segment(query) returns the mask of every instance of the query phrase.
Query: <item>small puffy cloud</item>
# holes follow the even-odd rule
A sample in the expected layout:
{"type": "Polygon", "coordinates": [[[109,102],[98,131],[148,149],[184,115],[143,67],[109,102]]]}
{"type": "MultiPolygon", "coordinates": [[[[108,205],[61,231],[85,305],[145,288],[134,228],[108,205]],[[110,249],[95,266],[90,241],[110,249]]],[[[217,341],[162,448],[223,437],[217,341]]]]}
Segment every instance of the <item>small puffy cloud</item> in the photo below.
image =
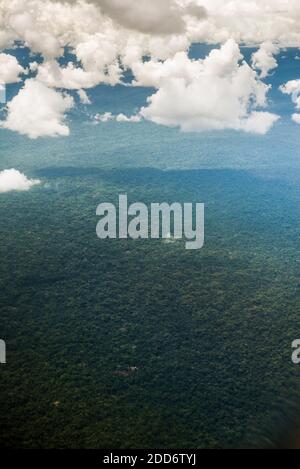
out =
{"type": "Polygon", "coordinates": [[[35,79],[30,79],[25,82],[24,86],[19,92],[7,105],[7,116],[5,121],[1,122],[2,127],[19,133],[27,136],[32,139],[40,137],[48,137],[65,136],[69,135],[69,129],[65,122],[65,113],[73,107],[74,102],[72,97],[68,95],[49,88],[35,79]]]}
{"type": "Polygon", "coordinates": [[[97,122],[103,122],[103,123],[114,120],[115,121],[121,123],[139,123],[142,119],[141,115],[138,114],[130,116],[129,117],[121,113],[117,115],[113,115],[111,112],[107,112],[103,114],[97,114],[93,119],[97,122]]]}
{"type": "Polygon", "coordinates": [[[88,105],[92,104],[90,99],[85,91],[86,90],[80,89],[77,93],[79,97],[81,104],[88,105]]]}
{"type": "Polygon", "coordinates": [[[122,114],[118,114],[115,119],[116,119],[117,122],[137,123],[141,121],[141,119],[142,119],[140,115],[134,115],[129,117],[121,113],[122,114]]]}
{"type": "Polygon", "coordinates": [[[240,124],[240,130],[244,130],[245,132],[254,133],[262,135],[265,135],[280,118],[279,116],[268,112],[257,112],[253,111],[244,121],[242,120],[240,124]]]}
{"type": "Polygon", "coordinates": [[[292,115],[292,119],[295,123],[300,124],[300,115],[299,113],[295,113],[292,115]]]}
{"type": "Polygon", "coordinates": [[[280,87],[280,90],[283,94],[290,95],[292,98],[293,103],[295,104],[297,109],[300,109],[300,96],[299,98],[300,90],[300,79],[296,80],[293,80],[289,81],[285,84],[280,87]]]}
{"type": "Polygon", "coordinates": [[[8,84],[13,83],[19,82],[21,74],[25,73],[24,68],[20,65],[15,57],[11,55],[3,53],[0,53],[0,83],[8,84]]]}
{"type": "Polygon", "coordinates": [[[0,172],[0,193],[4,193],[12,191],[27,191],[35,185],[40,184],[39,180],[28,179],[25,174],[22,173],[15,169],[8,169],[0,172]]]}
{"type": "Polygon", "coordinates": [[[266,97],[269,87],[259,80],[255,71],[251,69],[246,62],[241,62],[241,54],[238,46],[233,40],[229,40],[219,49],[213,50],[205,60],[191,60],[186,56],[167,61],[156,65],[152,71],[153,84],[159,90],[148,99],[148,106],[141,109],[140,115],[144,118],[162,125],[179,127],[184,131],[202,131],[232,129],[262,134],[267,132],[278,118],[276,115],[257,111],[257,107],[264,107],[268,101],[266,97]]]}
{"type": "MultiPolygon", "coordinates": [[[[300,109],[300,79],[296,80],[292,80],[283,85],[279,88],[282,93],[287,95],[291,95],[292,101],[295,105],[296,109],[300,109]]],[[[292,120],[298,124],[300,124],[300,115],[299,113],[295,113],[291,116],[292,120]]]]}
{"type": "Polygon", "coordinates": [[[107,112],[103,114],[96,114],[94,118],[95,122],[107,122],[114,119],[114,117],[112,113],[111,112],[107,112]]]}
{"type": "Polygon", "coordinates": [[[278,67],[277,60],[273,57],[280,52],[279,48],[271,42],[264,42],[260,47],[257,52],[252,55],[252,63],[253,67],[261,72],[260,77],[263,78],[267,77],[270,71],[278,67]]]}
{"type": "Polygon", "coordinates": [[[286,83],[280,87],[280,90],[285,94],[290,95],[299,94],[300,92],[300,79],[295,79],[297,80],[291,80],[286,83]]]}

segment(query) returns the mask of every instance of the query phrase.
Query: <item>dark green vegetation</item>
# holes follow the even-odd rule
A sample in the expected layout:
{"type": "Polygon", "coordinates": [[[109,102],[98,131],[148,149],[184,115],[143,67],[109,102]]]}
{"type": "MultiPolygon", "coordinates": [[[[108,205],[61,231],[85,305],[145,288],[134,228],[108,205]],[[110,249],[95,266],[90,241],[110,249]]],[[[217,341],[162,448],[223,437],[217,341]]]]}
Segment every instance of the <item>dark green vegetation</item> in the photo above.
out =
{"type": "Polygon", "coordinates": [[[250,445],[269,446],[281,423],[293,410],[299,394],[299,368],[291,363],[291,341],[300,337],[299,304],[299,235],[300,231],[299,184],[264,178],[243,171],[159,171],[148,169],[115,171],[69,167],[47,169],[34,173],[46,183],[27,193],[2,194],[0,198],[0,221],[1,337],[7,341],[7,365],[0,368],[1,424],[0,442],[2,447],[122,447],[220,447],[250,445]],[[128,193],[130,202],[206,202],[206,245],[200,252],[186,251],[182,242],[169,244],[159,241],[100,241],[96,236],[96,206],[103,201],[117,202],[118,193],[128,193]],[[139,369],[128,372],[130,366],[139,369]]]}

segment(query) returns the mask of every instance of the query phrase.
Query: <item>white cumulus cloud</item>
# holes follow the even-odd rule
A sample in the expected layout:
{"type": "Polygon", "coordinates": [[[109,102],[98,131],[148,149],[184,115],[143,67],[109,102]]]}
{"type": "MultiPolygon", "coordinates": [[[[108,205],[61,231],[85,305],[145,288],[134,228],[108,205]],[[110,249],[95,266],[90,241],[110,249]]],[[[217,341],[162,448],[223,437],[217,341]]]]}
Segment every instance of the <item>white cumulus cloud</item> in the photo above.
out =
{"type": "Polygon", "coordinates": [[[118,114],[119,115],[114,115],[110,112],[107,112],[103,114],[97,114],[94,118],[95,122],[101,122],[103,123],[111,121],[115,121],[121,123],[137,123],[141,122],[142,118],[143,117],[139,114],[134,115],[130,116],[129,117],[122,113],[118,114]]]}
{"type": "MultiPolygon", "coordinates": [[[[300,48],[300,0],[0,0],[0,51],[20,43],[27,46],[33,54],[41,54],[43,61],[31,64],[31,71],[35,76],[34,84],[27,80],[24,87],[8,106],[8,116],[3,126],[34,138],[45,135],[52,136],[67,135],[69,131],[64,118],[66,112],[74,103],[61,90],[76,90],[85,102],[83,91],[104,83],[110,85],[122,84],[123,77],[127,71],[133,71],[133,86],[151,86],[157,89],[139,115],[159,124],[179,126],[183,130],[208,130],[229,128],[250,131],[266,131],[278,117],[257,108],[267,105],[266,97],[268,89],[261,80],[277,67],[276,55],[282,47],[295,46],[300,48]],[[227,44],[221,51],[215,50],[203,61],[190,60],[188,54],[189,47],[196,42],[215,44],[227,44]],[[242,44],[258,46],[258,51],[253,54],[251,67],[240,62],[241,57],[237,45],[242,44]],[[27,97],[33,95],[37,98],[40,93],[41,107],[40,115],[35,106],[28,114],[25,103],[27,97]],[[64,56],[67,47],[75,56],[67,65],[59,59],[64,56]],[[236,47],[229,47],[228,43],[234,43],[236,47]]],[[[3,52],[2,60],[5,65],[1,67],[1,53],[0,58],[0,80],[17,81],[24,71],[14,58],[9,58],[3,52]]],[[[137,116],[127,118],[134,122],[137,116]]]]}
{"type": "Polygon", "coordinates": [[[207,17],[202,23],[189,24],[189,36],[193,42],[200,41],[215,43],[223,42],[230,38],[234,38],[237,42],[255,45],[270,41],[285,46],[293,46],[298,47],[300,43],[300,31],[299,27],[300,11],[300,4],[298,0],[201,0],[201,4],[207,9],[207,17]]]}
{"type": "Polygon", "coordinates": [[[295,105],[297,109],[300,109],[300,95],[299,97],[300,91],[300,79],[296,80],[292,80],[281,86],[280,89],[283,94],[290,95],[292,98],[292,100],[295,105]]]}
{"type": "Polygon", "coordinates": [[[1,123],[1,127],[15,131],[27,136],[32,139],[40,137],[46,137],[65,136],[69,135],[69,129],[65,121],[65,112],[72,108],[74,103],[73,98],[70,96],[49,88],[35,79],[30,79],[25,82],[24,86],[19,92],[7,105],[7,115],[6,120],[1,123]]]}
{"type": "Polygon", "coordinates": [[[20,65],[15,57],[11,55],[3,53],[0,53],[0,83],[8,84],[13,83],[19,82],[21,74],[25,73],[24,68],[20,65]]]}
{"type": "Polygon", "coordinates": [[[135,123],[139,123],[141,121],[142,117],[139,115],[133,115],[128,117],[122,113],[121,113],[116,116],[116,121],[119,122],[135,123]]]}
{"type": "Polygon", "coordinates": [[[91,103],[91,101],[85,90],[81,89],[77,91],[77,93],[79,97],[81,104],[88,105],[92,104],[91,103]]]}
{"type": "Polygon", "coordinates": [[[27,179],[26,175],[15,169],[8,169],[0,172],[0,193],[4,193],[12,191],[27,191],[35,185],[40,184],[40,180],[27,179]]]}
{"type": "Polygon", "coordinates": [[[278,119],[276,115],[264,112],[259,112],[256,108],[266,106],[269,87],[260,80],[254,70],[245,62],[241,62],[242,57],[238,46],[233,40],[229,40],[218,50],[213,50],[205,60],[192,60],[185,56],[175,57],[173,61],[171,60],[156,65],[147,76],[148,84],[150,84],[150,75],[153,83],[159,90],[148,99],[148,106],[142,108],[140,114],[145,118],[158,124],[170,126],[178,126],[184,131],[200,131],[230,129],[241,130],[257,133],[266,133],[278,119]]]}
{"type": "MultiPolygon", "coordinates": [[[[280,89],[283,94],[290,95],[292,99],[293,104],[294,103],[297,110],[300,109],[300,79],[296,80],[291,80],[289,81],[285,84],[280,87],[280,89]]],[[[300,124],[300,115],[299,113],[295,113],[291,116],[292,120],[298,124],[300,124]]]]}
{"type": "Polygon", "coordinates": [[[274,55],[278,54],[280,50],[278,47],[271,42],[264,42],[260,47],[257,52],[252,55],[252,61],[253,67],[261,72],[260,77],[263,78],[267,77],[270,71],[278,67],[278,65],[274,55]]]}
{"type": "Polygon", "coordinates": [[[295,123],[300,124],[300,115],[299,113],[295,113],[292,115],[292,119],[295,123]]]}
{"type": "Polygon", "coordinates": [[[94,120],[96,123],[99,122],[107,122],[115,119],[112,113],[110,112],[105,112],[107,113],[100,114],[96,114],[94,118],[94,120]]]}

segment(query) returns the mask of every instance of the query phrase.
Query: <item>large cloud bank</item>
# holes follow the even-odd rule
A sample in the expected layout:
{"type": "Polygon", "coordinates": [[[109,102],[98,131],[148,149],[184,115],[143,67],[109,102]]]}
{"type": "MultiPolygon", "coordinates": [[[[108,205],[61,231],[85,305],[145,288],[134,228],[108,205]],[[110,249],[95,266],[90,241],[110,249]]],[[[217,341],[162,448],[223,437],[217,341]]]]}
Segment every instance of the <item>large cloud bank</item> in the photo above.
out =
{"type": "Polygon", "coordinates": [[[25,79],[24,87],[8,106],[6,118],[2,126],[34,138],[45,136],[65,136],[69,134],[64,114],[75,104],[67,94],[66,90],[76,90],[81,97],[85,96],[83,91],[102,83],[113,85],[122,83],[124,72],[128,69],[132,70],[134,77],[133,86],[153,86],[157,90],[149,99],[148,106],[141,110],[138,116],[163,125],[179,126],[184,131],[223,129],[227,128],[252,132],[265,133],[278,118],[259,108],[267,107],[267,89],[262,80],[277,66],[276,57],[280,47],[300,46],[300,5],[299,0],[79,0],[0,0],[0,71],[0,82],[10,83],[25,79]],[[33,54],[41,54],[43,63],[32,62],[29,68],[34,78],[26,78],[27,72],[5,50],[17,43],[29,47],[33,54]],[[203,61],[193,61],[188,58],[187,52],[190,45],[197,42],[217,43],[223,45],[220,51],[216,50],[203,61]],[[252,57],[252,67],[243,63],[238,47],[244,43],[259,46],[259,51],[252,57]],[[58,59],[63,56],[66,47],[70,48],[76,57],[75,61],[62,66],[58,59]],[[41,108],[37,109],[37,102],[41,102],[41,108]]]}

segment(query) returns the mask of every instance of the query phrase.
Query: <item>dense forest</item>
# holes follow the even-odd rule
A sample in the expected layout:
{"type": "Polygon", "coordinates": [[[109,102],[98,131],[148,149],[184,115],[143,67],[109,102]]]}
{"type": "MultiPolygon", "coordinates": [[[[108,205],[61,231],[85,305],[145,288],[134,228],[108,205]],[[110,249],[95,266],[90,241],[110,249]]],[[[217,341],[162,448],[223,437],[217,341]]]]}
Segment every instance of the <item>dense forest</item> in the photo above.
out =
{"type": "Polygon", "coordinates": [[[148,168],[115,170],[73,166],[67,167],[43,167],[31,173],[43,182],[28,193],[2,194],[0,198],[0,229],[1,337],[7,342],[7,364],[0,369],[1,421],[0,447],[45,448],[164,448],[212,448],[238,446],[274,446],[280,432],[298,412],[300,368],[291,363],[291,342],[300,336],[299,315],[299,183],[287,184],[283,179],[265,178],[247,171],[219,170],[160,171],[148,168]],[[117,203],[119,193],[127,193],[130,202],[204,202],[206,206],[206,242],[202,251],[186,251],[183,240],[169,243],[159,240],[99,240],[96,235],[96,206],[103,201],[117,203]]]}

